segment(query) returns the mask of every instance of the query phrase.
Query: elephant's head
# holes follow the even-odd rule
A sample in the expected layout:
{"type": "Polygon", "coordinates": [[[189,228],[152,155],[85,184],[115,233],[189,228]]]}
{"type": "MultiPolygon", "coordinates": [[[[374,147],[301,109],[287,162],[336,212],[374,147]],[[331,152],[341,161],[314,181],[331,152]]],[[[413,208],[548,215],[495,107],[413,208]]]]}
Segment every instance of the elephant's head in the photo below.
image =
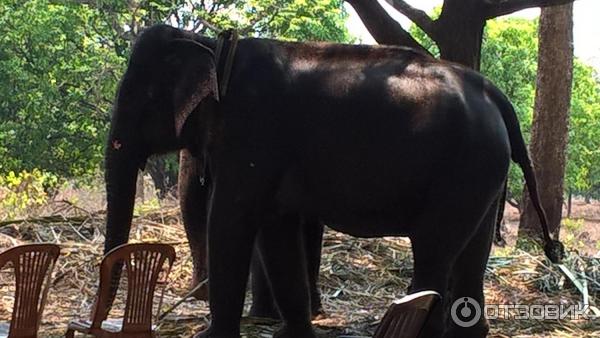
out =
{"type": "Polygon", "coordinates": [[[160,25],[151,27],[142,33],[134,46],[127,69],[121,81],[116,98],[105,155],[105,174],[107,197],[107,231],[105,245],[105,252],[116,246],[127,242],[132,218],[138,169],[143,168],[147,157],[153,154],[170,152],[189,146],[198,146],[201,140],[203,118],[218,99],[217,85],[214,56],[212,52],[213,42],[207,39],[199,42],[200,37],[169,26],[160,25]]]}

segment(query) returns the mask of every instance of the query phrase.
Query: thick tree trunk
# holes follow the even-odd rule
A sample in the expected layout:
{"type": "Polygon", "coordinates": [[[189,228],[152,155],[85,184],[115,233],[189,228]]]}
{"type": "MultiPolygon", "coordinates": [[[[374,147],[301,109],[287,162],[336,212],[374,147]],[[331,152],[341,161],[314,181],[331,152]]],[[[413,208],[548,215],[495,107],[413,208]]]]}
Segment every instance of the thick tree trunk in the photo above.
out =
{"type": "MultiPolygon", "coordinates": [[[[554,6],[572,2],[572,0],[444,0],[440,16],[437,20],[433,20],[423,11],[410,5],[404,0],[385,0],[392,6],[422,29],[439,47],[442,59],[458,63],[479,71],[481,47],[485,22],[489,19],[509,14],[523,9],[544,6],[554,6]]],[[[424,50],[422,46],[388,14],[377,0],[345,0],[354,8],[373,37],[379,44],[396,44],[424,50]]]]}
{"type": "MultiPolygon", "coordinates": [[[[569,4],[550,8],[543,8],[540,20],[539,35],[539,52],[536,95],[530,149],[540,189],[541,201],[547,213],[550,231],[555,233],[559,230],[562,213],[567,142],[569,113],[573,72],[573,5],[569,4]]],[[[524,197],[518,237],[539,237],[539,225],[537,217],[529,198],[524,197]]]]}
{"type": "Polygon", "coordinates": [[[436,23],[437,27],[444,28],[437,31],[435,40],[440,50],[440,56],[442,59],[458,63],[475,70],[480,70],[480,55],[484,29],[486,21],[484,3],[478,0],[445,0],[442,10],[442,13],[436,23]],[[463,15],[468,12],[470,15],[463,15]]]}
{"type": "Polygon", "coordinates": [[[379,44],[390,45],[399,45],[414,48],[423,51],[427,51],[417,41],[394,20],[376,0],[345,0],[354,8],[369,32],[379,44]]]}
{"type": "Polygon", "coordinates": [[[481,45],[484,27],[484,22],[480,22],[476,25],[469,25],[461,27],[462,32],[451,33],[443,35],[438,42],[442,59],[458,63],[475,70],[479,71],[480,67],[480,57],[481,45]],[[460,44],[457,43],[458,37],[462,39],[460,44]]]}

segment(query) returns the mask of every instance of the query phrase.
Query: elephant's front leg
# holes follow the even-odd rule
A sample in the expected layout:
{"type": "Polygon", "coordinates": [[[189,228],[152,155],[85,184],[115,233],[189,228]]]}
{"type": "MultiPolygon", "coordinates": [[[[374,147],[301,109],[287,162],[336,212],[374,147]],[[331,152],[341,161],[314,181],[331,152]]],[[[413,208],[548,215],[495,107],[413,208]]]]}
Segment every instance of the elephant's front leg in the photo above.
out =
{"type": "Polygon", "coordinates": [[[240,337],[240,319],[242,314],[250,263],[257,232],[267,210],[272,210],[279,173],[276,169],[269,168],[268,157],[248,151],[230,150],[219,154],[219,160],[213,160],[210,167],[212,180],[208,211],[209,285],[210,308],[212,317],[210,328],[197,337],[223,338],[240,337]],[[252,153],[252,160],[239,160],[252,153]]]}
{"type": "Polygon", "coordinates": [[[240,334],[240,319],[242,314],[250,262],[256,234],[256,227],[254,222],[249,221],[249,214],[240,208],[236,208],[233,202],[234,196],[227,198],[218,192],[218,183],[216,183],[209,211],[209,284],[210,310],[212,318],[210,328],[196,336],[204,338],[238,338],[240,334]]]}
{"type": "Polygon", "coordinates": [[[303,242],[302,226],[298,216],[290,214],[268,223],[260,229],[257,241],[257,245],[261,259],[271,286],[274,298],[284,323],[283,328],[273,337],[300,338],[306,338],[315,337],[310,320],[310,303],[309,282],[307,272],[305,248],[303,242]]]}
{"type": "MultiPolygon", "coordinates": [[[[194,288],[201,282],[208,277],[207,260],[208,249],[207,244],[207,200],[209,192],[209,181],[208,177],[200,177],[205,174],[200,171],[203,165],[200,160],[192,155],[188,150],[185,149],[180,152],[180,164],[178,190],[180,205],[184,226],[189,244],[192,258],[193,272],[190,288],[194,288]],[[201,179],[206,180],[201,183],[201,179]]],[[[208,300],[208,285],[206,284],[193,294],[196,299],[203,300],[208,300]]]]}

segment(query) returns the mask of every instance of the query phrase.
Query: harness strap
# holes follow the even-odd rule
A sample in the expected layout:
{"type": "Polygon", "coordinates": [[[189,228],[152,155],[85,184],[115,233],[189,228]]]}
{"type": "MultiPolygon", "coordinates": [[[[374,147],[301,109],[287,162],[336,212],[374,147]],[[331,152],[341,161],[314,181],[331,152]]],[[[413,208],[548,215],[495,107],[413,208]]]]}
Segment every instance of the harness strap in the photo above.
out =
{"type": "Polygon", "coordinates": [[[215,59],[217,63],[217,73],[219,94],[219,99],[225,97],[233,65],[233,61],[235,54],[239,37],[237,31],[230,29],[220,32],[215,53],[215,59]]]}

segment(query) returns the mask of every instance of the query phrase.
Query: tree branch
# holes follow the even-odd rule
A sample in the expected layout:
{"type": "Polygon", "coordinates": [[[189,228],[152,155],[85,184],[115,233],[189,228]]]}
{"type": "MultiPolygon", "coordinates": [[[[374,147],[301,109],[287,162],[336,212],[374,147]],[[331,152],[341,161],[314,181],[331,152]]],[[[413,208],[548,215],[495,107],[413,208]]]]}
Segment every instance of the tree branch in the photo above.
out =
{"type": "Polygon", "coordinates": [[[402,0],[386,0],[386,2],[393,6],[396,10],[405,16],[413,22],[435,41],[434,35],[436,34],[436,27],[435,23],[427,14],[427,13],[410,5],[402,0]]]}
{"type": "Polygon", "coordinates": [[[546,7],[566,4],[574,2],[574,0],[484,0],[486,11],[485,19],[490,19],[501,16],[510,14],[514,12],[529,8],[538,7],[546,7]]]}
{"type": "Polygon", "coordinates": [[[377,0],[346,0],[356,11],[364,24],[372,36],[379,44],[396,45],[401,45],[414,48],[426,53],[431,54],[422,46],[392,18],[378,2],[377,0]]]}

